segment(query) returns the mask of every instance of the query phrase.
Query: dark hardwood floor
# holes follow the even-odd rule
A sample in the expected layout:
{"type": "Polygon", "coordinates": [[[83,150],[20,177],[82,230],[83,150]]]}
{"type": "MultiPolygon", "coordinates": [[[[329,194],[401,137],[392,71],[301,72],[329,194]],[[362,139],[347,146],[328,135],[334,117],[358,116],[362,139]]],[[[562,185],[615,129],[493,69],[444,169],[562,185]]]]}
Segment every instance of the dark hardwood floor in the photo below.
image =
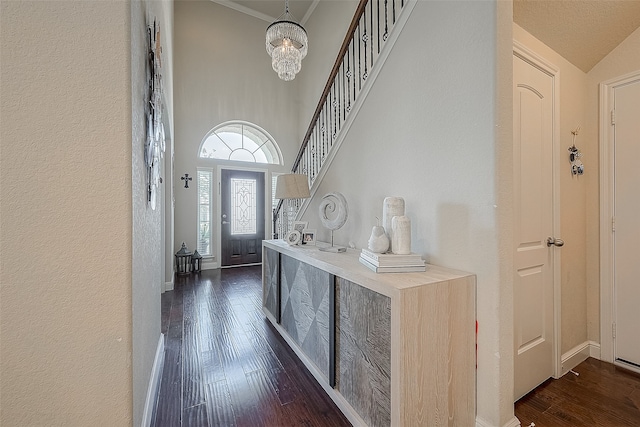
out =
{"type": "MultiPolygon", "coordinates": [[[[261,266],[208,271],[176,280],[175,290],[162,295],[162,330],[166,338],[165,362],[158,403],[151,425],[159,427],[185,426],[346,426],[351,425],[325,393],[286,343],[265,319],[261,307],[261,266]]],[[[600,426],[605,427],[640,427],[640,375],[594,359],[589,359],[575,368],[579,376],[570,373],[557,380],[549,380],[515,403],[515,413],[524,427],[530,426],[532,422],[538,427],[600,426]]]]}
{"type": "Polygon", "coordinates": [[[515,403],[515,413],[521,422],[522,427],[530,426],[532,422],[538,427],[569,427],[586,426],[621,427],[625,426],[634,427],[640,426],[640,375],[605,362],[589,358],[574,369],[580,376],[569,373],[557,380],[550,379],[515,403]]]}
{"type": "Polygon", "coordinates": [[[324,392],[306,368],[264,317],[262,308],[261,266],[207,271],[176,280],[175,289],[162,295],[162,331],[165,335],[165,361],[158,402],[151,425],[160,427],[183,426],[350,426],[349,422],[324,392]]]}

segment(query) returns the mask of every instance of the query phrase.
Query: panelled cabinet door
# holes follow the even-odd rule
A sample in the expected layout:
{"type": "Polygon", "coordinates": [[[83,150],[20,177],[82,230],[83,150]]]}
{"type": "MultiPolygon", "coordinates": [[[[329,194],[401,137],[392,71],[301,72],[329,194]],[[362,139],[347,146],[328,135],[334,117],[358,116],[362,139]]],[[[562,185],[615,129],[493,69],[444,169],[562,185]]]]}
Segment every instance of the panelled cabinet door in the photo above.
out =
{"type": "Polygon", "coordinates": [[[390,298],[341,278],[336,278],[336,285],[336,355],[337,389],[369,426],[391,426],[391,377],[391,303],[390,298]],[[369,380],[363,382],[363,376],[369,380]]]}
{"type": "Polygon", "coordinates": [[[475,423],[476,404],[475,313],[475,275],[429,265],[426,272],[388,275],[373,273],[359,263],[357,253],[350,251],[339,255],[322,252],[314,248],[292,247],[282,240],[264,241],[263,302],[268,319],[294,350],[300,359],[354,425],[383,426],[469,426],[475,423]]]}
{"type": "Polygon", "coordinates": [[[329,376],[329,341],[330,337],[329,326],[330,288],[329,290],[330,278],[329,273],[290,257],[283,255],[281,261],[281,298],[280,315],[281,325],[328,380],[329,376]]]}
{"type": "Polygon", "coordinates": [[[265,248],[263,262],[263,305],[268,312],[279,322],[280,321],[279,314],[280,291],[279,290],[279,260],[280,254],[272,249],[265,248]]]}

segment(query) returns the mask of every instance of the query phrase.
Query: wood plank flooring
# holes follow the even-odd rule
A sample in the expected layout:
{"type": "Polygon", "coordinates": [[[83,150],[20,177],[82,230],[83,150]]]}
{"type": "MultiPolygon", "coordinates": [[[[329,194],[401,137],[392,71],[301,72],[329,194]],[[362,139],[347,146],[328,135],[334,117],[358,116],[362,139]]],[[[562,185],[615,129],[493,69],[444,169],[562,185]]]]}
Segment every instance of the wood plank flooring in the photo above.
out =
{"type": "Polygon", "coordinates": [[[529,427],[533,421],[536,427],[575,427],[579,426],[626,427],[640,427],[640,375],[605,362],[589,358],[574,369],[580,376],[569,373],[557,380],[550,379],[515,403],[515,413],[523,427],[529,427]]]}
{"type": "Polygon", "coordinates": [[[329,398],[286,343],[266,320],[262,312],[261,266],[207,271],[176,280],[175,290],[162,294],[162,331],[165,335],[165,361],[158,402],[151,425],[159,427],[188,426],[350,426],[349,422],[329,398]]]}
{"type": "MultiPolygon", "coordinates": [[[[165,362],[158,403],[151,425],[159,427],[188,426],[346,426],[350,424],[283,340],[264,318],[261,307],[261,266],[208,271],[176,280],[175,290],[162,295],[162,331],[166,338],[165,362]]],[[[640,375],[594,359],[589,359],[575,368],[579,376],[570,373],[557,380],[549,380],[515,403],[515,413],[524,427],[535,423],[536,427],[600,426],[605,427],[640,427],[640,375]]]]}

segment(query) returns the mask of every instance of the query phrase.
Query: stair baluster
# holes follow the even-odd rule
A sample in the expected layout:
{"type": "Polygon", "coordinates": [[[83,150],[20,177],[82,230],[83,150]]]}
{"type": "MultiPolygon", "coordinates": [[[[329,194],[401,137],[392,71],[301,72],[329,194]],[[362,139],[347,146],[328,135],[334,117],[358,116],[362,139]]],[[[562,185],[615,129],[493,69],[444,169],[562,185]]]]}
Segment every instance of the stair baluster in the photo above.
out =
{"type": "MultiPolygon", "coordinates": [[[[361,0],[357,8],[319,101],[292,168],[292,172],[306,174],[309,178],[309,184],[313,194],[314,185],[320,184],[316,180],[333,147],[338,135],[374,66],[381,50],[407,2],[402,0],[379,0],[361,0]]],[[[299,200],[280,200],[273,212],[273,238],[283,238],[295,219],[303,202],[299,200]]]]}

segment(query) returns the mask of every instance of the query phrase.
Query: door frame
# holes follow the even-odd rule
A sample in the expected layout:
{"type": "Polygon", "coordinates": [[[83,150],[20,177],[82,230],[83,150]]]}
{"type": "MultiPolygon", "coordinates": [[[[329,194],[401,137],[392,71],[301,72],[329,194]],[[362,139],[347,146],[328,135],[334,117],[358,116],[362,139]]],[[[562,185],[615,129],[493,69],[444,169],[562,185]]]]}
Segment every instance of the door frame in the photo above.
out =
{"type": "MultiPolygon", "coordinates": [[[[611,124],[611,113],[613,106],[613,97],[614,89],[640,79],[640,70],[632,72],[600,83],[599,87],[600,103],[599,157],[600,179],[600,230],[599,234],[600,242],[600,358],[605,361],[616,364],[614,357],[613,327],[615,311],[614,286],[614,252],[612,227],[614,203],[614,175],[615,171],[613,145],[614,139],[613,128],[611,124]]],[[[621,365],[628,369],[629,365],[621,365]]]]}
{"type": "Polygon", "coordinates": [[[216,249],[218,256],[218,267],[222,269],[221,236],[221,232],[220,221],[222,213],[221,206],[221,178],[222,170],[244,171],[255,172],[262,172],[265,176],[264,184],[265,198],[265,206],[263,207],[265,211],[265,239],[268,239],[272,234],[272,227],[270,219],[272,215],[270,211],[272,195],[271,192],[271,175],[268,168],[244,167],[225,165],[219,165],[216,169],[216,179],[217,189],[215,199],[217,203],[215,208],[217,221],[215,237],[216,241],[216,249]]]}
{"type": "MultiPolygon", "coordinates": [[[[553,97],[552,128],[552,231],[554,236],[561,236],[560,223],[560,193],[559,186],[560,180],[559,173],[561,166],[559,152],[560,130],[560,69],[550,62],[515,39],[513,45],[513,55],[527,62],[546,73],[552,78],[553,97]]],[[[552,261],[553,295],[553,342],[552,346],[553,360],[553,377],[557,379],[562,376],[561,333],[561,273],[560,269],[561,263],[561,250],[553,250],[552,261]]]]}

